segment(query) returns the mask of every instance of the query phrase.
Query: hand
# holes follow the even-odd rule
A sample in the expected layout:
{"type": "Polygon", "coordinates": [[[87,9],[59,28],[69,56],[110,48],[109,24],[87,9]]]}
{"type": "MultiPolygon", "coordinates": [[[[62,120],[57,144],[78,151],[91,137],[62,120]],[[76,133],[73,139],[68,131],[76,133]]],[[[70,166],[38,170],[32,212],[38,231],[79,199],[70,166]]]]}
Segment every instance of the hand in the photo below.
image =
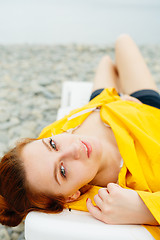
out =
{"type": "Polygon", "coordinates": [[[142,104],[142,102],[136,98],[125,94],[126,95],[122,95],[119,97],[123,100],[131,101],[136,102],[142,104]]]}
{"type": "Polygon", "coordinates": [[[151,213],[139,196],[136,191],[129,189],[125,189],[121,187],[118,184],[110,183],[107,186],[107,188],[103,188],[99,189],[98,194],[94,196],[94,200],[96,204],[96,206],[93,205],[90,199],[87,200],[87,206],[88,210],[91,214],[91,215],[99,220],[104,222],[108,224],[147,224],[156,225],[158,224],[154,217],[153,217],[151,213]]]}

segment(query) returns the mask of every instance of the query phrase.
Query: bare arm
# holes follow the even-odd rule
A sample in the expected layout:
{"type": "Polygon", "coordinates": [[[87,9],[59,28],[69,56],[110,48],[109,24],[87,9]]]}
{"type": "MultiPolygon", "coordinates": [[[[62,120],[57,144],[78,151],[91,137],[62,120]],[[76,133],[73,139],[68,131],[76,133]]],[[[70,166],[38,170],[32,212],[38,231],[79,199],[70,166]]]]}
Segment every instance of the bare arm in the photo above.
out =
{"type": "Polygon", "coordinates": [[[131,97],[131,96],[124,94],[126,95],[122,95],[120,96],[122,100],[124,100],[136,102],[142,104],[142,102],[136,98],[135,97],[131,97]]]}

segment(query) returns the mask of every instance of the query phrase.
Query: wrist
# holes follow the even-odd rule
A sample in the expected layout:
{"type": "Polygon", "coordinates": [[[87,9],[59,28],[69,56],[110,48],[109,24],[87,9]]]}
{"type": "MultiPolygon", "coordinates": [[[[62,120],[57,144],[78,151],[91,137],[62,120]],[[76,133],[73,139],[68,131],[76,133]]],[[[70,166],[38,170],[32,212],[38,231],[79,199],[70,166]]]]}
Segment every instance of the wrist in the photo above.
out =
{"type": "Polygon", "coordinates": [[[138,203],[137,207],[137,211],[134,213],[137,213],[136,217],[137,221],[137,224],[144,224],[155,225],[159,225],[159,224],[154,217],[148,208],[138,194],[137,192],[137,203],[138,203]]]}

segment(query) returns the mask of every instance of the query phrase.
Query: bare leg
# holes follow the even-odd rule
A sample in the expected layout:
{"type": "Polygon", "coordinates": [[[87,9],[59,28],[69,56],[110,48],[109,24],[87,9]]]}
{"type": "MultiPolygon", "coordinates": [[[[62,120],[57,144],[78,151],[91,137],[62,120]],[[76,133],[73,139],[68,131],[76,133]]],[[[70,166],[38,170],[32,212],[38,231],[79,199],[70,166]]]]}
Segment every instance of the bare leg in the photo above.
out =
{"type": "Polygon", "coordinates": [[[115,64],[114,64],[109,56],[104,56],[101,60],[96,71],[96,74],[94,80],[93,91],[100,88],[104,88],[115,87],[118,92],[121,92],[120,85],[119,87],[118,75],[117,70],[115,64]]]}
{"type": "Polygon", "coordinates": [[[116,42],[115,50],[116,60],[116,64],[119,76],[120,85],[123,93],[128,94],[130,94],[136,91],[144,89],[152,89],[158,91],[158,89],[153,78],[152,78],[151,74],[148,69],[144,60],[135,43],[134,42],[128,35],[124,34],[119,37],[116,42]]]}

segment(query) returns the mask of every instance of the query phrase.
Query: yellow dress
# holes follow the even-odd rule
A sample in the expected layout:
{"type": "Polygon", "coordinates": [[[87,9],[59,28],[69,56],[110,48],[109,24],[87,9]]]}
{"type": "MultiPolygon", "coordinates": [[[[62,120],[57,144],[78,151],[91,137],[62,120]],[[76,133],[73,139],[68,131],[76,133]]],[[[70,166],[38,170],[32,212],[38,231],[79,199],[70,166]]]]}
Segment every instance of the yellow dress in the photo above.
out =
{"type": "MultiPolygon", "coordinates": [[[[100,107],[100,116],[103,122],[111,127],[115,136],[119,150],[124,162],[118,177],[119,185],[125,188],[129,188],[135,190],[139,195],[157,221],[160,225],[160,110],[156,108],[143,104],[136,103],[131,101],[122,101],[114,88],[108,88],[83,107],[72,111],[70,114],[46,127],[42,131],[39,137],[40,138],[50,137],[52,133],[55,134],[59,134],[77,127],[85,120],[93,110],[100,107]]],[[[94,186],[91,190],[82,196],[80,200],[69,204],[69,208],[85,211],[87,211],[85,198],[91,198],[93,202],[93,196],[98,193],[99,187],[94,186]]],[[[159,226],[155,226],[143,225],[148,229],[155,239],[160,239],[160,230],[159,226]]]]}

